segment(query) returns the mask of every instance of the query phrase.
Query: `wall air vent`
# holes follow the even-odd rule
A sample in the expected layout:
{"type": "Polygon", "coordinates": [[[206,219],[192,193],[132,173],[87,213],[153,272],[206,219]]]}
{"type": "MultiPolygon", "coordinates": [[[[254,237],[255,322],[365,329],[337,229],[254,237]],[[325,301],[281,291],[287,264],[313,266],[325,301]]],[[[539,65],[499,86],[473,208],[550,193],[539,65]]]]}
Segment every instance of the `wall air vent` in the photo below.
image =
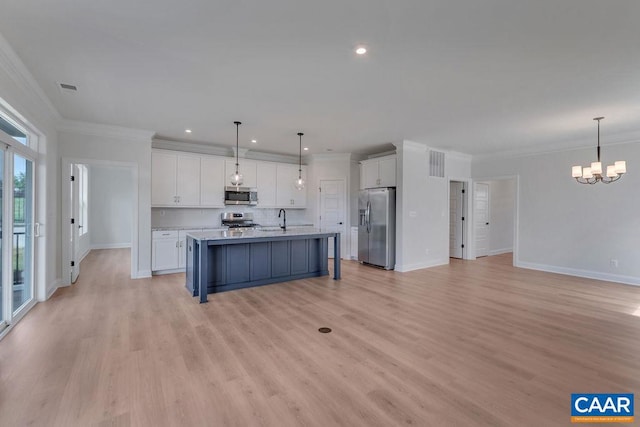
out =
{"type": "Polygon", "coordinates": [[[71,84],[63,83],[58,82],[58,86],[62,93],[74,93],[78,91],[77,86],[71,84]]]}
{"type": "Polygon", "coordinates": [[[443,178],[445,175],[445,153],[431,150],[429,152],[429,176],[434,177],[439,177],[443,178]]]}

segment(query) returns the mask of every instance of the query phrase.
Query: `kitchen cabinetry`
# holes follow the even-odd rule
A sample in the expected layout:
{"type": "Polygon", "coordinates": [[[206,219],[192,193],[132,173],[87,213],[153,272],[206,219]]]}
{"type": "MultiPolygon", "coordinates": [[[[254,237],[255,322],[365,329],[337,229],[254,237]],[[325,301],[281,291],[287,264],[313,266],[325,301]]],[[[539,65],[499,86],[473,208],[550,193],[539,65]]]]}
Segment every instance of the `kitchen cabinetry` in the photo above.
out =
{"type": "Polygon", "coordinates": [[[277,193],[277,164],[269,162],[257,162],[257,173],[258,207],[265,208],[271,208],[276,207],[277,199],[276,197],[277,193]]]}
{"type": "Polygon", "coordinates": [[[170,270],[178,268],[179,246],[179,232],[170,230],[166,231],[152,231],[152,271],[165,270],[170,270]]]}
{"type": "Polygon", "coordinates": [[[170,206],[191,207],[200,205],[200,157],[190,155],[173,153],[166,151],[152,151],[152,206],[170,206]]]}
{"type": "MultiPolygon", "coordinates": [[[[252,160],[243,159],[239,161],[239,171],[243,176],[243,182],[242,187],[246,187],[257,188],[257,177],[256,173],[257,169],[256,161],[252,160]]],[[[231,174],[235,172],[236,166],[235,167],[236,159],[225,160],[225,186],[231,186],[230,178],[231,174]]]]}
{"type": "Polygon", "coordinates": [[[381,187],[396,187],[396,155],[382,157],[360,161],[360,189],[376,188],[381,187]]]}
{"type": "Polygon", "coordinates": [[[157,230],[152,232],[152,271],[177,270],[184,270],[186,265],[186,233],[203,231],[200,229],[195,229],[193,230],[157,230]]]}
{"type": "Polygon", "coordinates": [[[200,189],[200,206],[207,207],[215,207],[224,208],[224,188],[226,180],[225,173],[225,162],[224,158],[211,156],[201,156],[200,189]]]}
{"type": "MultiPolygon", "coordinates": [[[[309,184],[306,184],[304,189],[298,190],[295,186],[295,182],[298,177],[298,165],[281,164],[277,164],[277,175],[276,179],[277,183],[277,192],[276,196],[277,202],[277,207],[290,208],[306,208],[306,186],[309,184]]],[[[302,166],[302,178],[306,181],[306,166],[302,166]]]]}

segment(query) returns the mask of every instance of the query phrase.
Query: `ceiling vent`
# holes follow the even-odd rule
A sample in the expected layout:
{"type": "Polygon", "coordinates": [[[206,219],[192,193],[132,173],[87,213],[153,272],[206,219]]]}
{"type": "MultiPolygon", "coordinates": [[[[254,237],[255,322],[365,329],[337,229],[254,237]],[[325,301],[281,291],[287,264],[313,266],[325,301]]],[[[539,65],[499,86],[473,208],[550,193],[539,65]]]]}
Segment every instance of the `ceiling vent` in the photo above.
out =
{"type": "Polygon", "coordinates": [[[70,84],[62,83],[58,82],[58,86],[61,92],[64,93],[74,93],[78,91],[77,86],[70,84]]]}
{"type": "Polygon", "coordinates": [[[445,176],[444,172],[445,166],[445,153],[437,151],[429,150],[429,176],[434,177],[439,177],[443,178],[445,176]]]}

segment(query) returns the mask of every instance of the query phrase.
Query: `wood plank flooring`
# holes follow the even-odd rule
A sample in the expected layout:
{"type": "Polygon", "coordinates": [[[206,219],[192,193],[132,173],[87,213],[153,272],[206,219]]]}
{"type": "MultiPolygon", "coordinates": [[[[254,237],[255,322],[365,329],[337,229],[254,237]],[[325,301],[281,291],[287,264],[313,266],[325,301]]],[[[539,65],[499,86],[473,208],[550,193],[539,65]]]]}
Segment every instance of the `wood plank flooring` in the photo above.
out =
{"type": "Polygon", "coordinates": [[[201,306],[183,287],[184,275],[177,274],[138,280],[129,280],[129,250],[93,250],[82,264],[80,280],[70,288],[59,289],[49,301],[38,305],[0,343],[0,426],[88,426],[381,426],[404,425],[427,426],[569,426],[571,392],[631,392],[640,397],[640,316],[640,288],[512,268],[510,254],[471,261],[454,260],[447,266],[406,273],[389,272],[344,261],[342,281],[316,278],[210,295],[209,303],[201,306]],[[332,327],[333,333],[320,334],[318,327],[332,327]]]}

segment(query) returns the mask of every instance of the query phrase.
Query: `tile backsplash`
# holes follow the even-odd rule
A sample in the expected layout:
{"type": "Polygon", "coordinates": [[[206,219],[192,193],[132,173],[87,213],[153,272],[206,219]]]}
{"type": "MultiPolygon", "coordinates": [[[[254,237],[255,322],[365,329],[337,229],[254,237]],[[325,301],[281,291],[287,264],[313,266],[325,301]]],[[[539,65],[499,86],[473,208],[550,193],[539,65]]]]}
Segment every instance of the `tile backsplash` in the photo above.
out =
{"type": "MultiPolygon", "coordinates": [[[[251,212],[254,216],[254,222],[261,225],[270,226],[279,224],[278,209],[256,208],[237,206],[220,209],[200,209],[196,208],[192,209],[180,208],[152,208],[151,217],[151,221],[152,227],[200,227],[207,226],[216,227],[221,225],[221,212],[251,212]]],[[[313,220],[307,217],[307,209],[286,209],[287,223],[292,225],[299,224],[312,224],[313,220]]]]}

